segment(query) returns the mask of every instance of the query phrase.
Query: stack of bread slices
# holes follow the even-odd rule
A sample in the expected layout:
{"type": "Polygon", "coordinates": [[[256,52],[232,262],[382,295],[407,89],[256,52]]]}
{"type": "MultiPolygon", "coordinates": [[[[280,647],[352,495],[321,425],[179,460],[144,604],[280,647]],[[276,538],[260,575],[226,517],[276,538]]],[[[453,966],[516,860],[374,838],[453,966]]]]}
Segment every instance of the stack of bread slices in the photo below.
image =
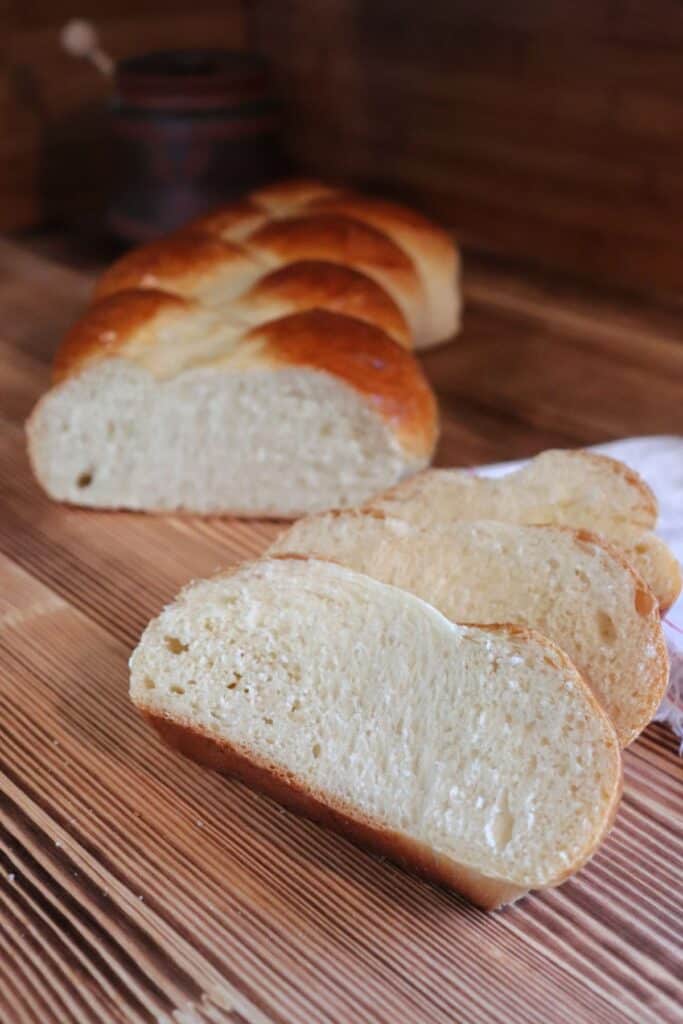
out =
{"type": "Polygon", "coordinates": [[[653,495],[638,477],[617,461],[583,452],[553,451],[540,455],[520,471],[493,481],[460,470],[427,470],[360,509],[326,513],[302,519],[281,535],[261,560],[189,587],[147,629],[131,660],[131,697],[166,741],[203,764],[236,775],[287,805],[436,881],[456,889],[484,908],[495,908],[537,888],[555,885],[580,868],[596,849],[614,820],[621,789],[621,750],[645,727],[666,690],[668,663],[659,616],[681,589],[678,565],[652,530],[658,513],[653,495]]]}
{"type": "Polygon", "coordinates": [[[427,470],[439,432],[435,398],[413,352],[455,335],[460,315],[457,248],[446,233],[405,208],[313,182],[293,182],[260,190],[173,235],[124,256],[98,283],[93,303],[56,354],[54,387],[39,402],[28,423],[29,452],[36,477],[53,498],[89,506],[291,518],[308,515],[281,536],[263,559],[211,580],[193,584],[148,627],[131,661],[131,699],[169,742],[204,764],[234,773],[289,805],[491,908],[568,877],[594,852],[613,820],[621,789],[621,750],[646,726],[663,695],[669,669],[659,616],[681,589],[678,565],[654,533],[657,505],[645,483],[619,463],[583,452],[546,452],[519,472],[492,482],[458,470],[427,470]]]}

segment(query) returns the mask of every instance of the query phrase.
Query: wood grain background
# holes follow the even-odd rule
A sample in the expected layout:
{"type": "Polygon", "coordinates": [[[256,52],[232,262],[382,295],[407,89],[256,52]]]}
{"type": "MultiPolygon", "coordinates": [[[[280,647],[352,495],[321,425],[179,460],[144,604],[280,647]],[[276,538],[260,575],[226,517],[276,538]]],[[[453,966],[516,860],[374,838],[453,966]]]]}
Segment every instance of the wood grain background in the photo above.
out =
{"type": "Polygon", "coordinates": [[[554,267],[586,279],[614,282],[637,289],[683,291],[683,250],[679,239],[683,215],[683,6],[676,0],[595,0],[578,4],[567,0],[435,0],[374,3],[369,0],[251,0],[247,5],[249,37],[273,62],[290,117],[289,143],[301,164],[320,173],[341,175],[410,198],[455,229],[468,246],[546,267],[554,267]]]}
{"type": "MultiPolygon", "coordinates": [[[[455,896],[419,881],[280,809],[276,805],[165,750],[135,713],[127,698],[127,658],[145,623],[186,581],[260,552],[278,529],[273,523],[90,512],[54,505],[40,492],[28,469],[21,424],[48,379],[48,365],[58,337],[89,295],[92,276],[2,242],[0,262],[0,768],[0,1020],[6,1024],[398,1024],[678,1024],[682,999],[680,925],[683,915],[683,773],[673,734],[652,725],[625,755],[625,794],[614,831],[586,869],[560,889],[533,896],[501,913],[485,915],[455,896]]],[[[445,418],[439,461],[458,464],[534,453],[549,444],[589,442],[638,430],[683,430],[683,350],[668,313],[644,307],[620,307],[479,268],[468,272],[468,307],[461,341],[429,355],[428,371],[437,374],[445,418]],[[557,369],[546,376],[537,366],[550,352],[557,369]]]]}
{"type": "Polygon", "coordinates": [[[87,0],[76,9],[64,0],[10,0],[0,14],[0,228],[16,228],[59,217],[82,229],[90,227],[116,169],[109,156],[103,106],[109,87],[88,65],[65,56],[58,45],[58,29],[75,12],[98,23],[104,45],[116,58],[160,47],[190,46],[255,47],[270,58],[284,103],[291,156],[302,170],[371,186],[413,201],[458,231],[468,248],[501,255],[531,266],[553,267],[583,279],[681,296],[683,289],[683,59],[683,8],[678,0],[602,0],[577,4],[567,0],[445,0],[374,2],[367,0],[200,0],[188,7],[186,0],[87,0]]]}

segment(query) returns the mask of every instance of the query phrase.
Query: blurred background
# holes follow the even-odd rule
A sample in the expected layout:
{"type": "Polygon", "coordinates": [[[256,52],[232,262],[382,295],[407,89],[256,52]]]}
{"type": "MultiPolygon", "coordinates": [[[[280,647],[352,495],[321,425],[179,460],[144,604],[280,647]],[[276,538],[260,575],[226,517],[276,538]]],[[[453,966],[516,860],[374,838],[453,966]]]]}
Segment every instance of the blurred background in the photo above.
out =
{"type": "MultiPolygon", "coordinates": [[[[676,296],[683,280],[683,181],[681,154],[683,143],[683,6],[676,0],[593,0],[575,4],[558,0],[444,0],[375,2],[361,0],[147,0],[83,0],[78,9],[63,0],[12,0],[0,10],[0,100],[4,128],[0,143],[0,231],[23,234],[61,226],[82,239],[102,238],[118,215],[118,230],[142,237],[151,233],[130,194],[136,176],[173,177],[173,170],[152,168],[143,152],[163,118],[197,116],[173,96],[160,99],[153,89],[135,97],[136,82],[121,82],[64,50],[59,33],[75,15],[95,25],[101,50],[115,62],[160,50],[205,47],[255,52],[266,59],[260,70],[231,68],[204,103],[218,107],[213,134],[248,154],[245,165],[202,188],[206,203],[234,192],[243,180],[290,170],[351,182],[412,203],[456,231],[466,251],[636,293],[676,296]],[[144,130],[132,141],[125,107],[132,104],[146,109],[144,130]]],[[[187,137],[183,138],[173,159],[187,160],[187,137]]]]}

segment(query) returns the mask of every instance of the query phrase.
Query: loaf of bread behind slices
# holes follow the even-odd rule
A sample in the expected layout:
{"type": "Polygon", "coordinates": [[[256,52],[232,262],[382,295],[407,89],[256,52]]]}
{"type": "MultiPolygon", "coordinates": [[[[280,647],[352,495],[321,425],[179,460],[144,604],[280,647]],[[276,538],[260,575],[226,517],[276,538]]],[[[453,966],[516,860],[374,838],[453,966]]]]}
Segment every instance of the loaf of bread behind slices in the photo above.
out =
{"type": "Polygon", "coordinates": [[[114,264],[101,278],[95,291],[98,299],[133,289],[159,289],[224,308],[235,303],[232,312],[250,324],[315,308],[352,315],[387,329],[410,347],[425,348],[451,338],[459,329],[461,304],[458,251],[451,237],[419,214],[402,206],[313,182],[292,181],[251,192],[245,198],[189,223],[183,231],[132,251],[114,264]]]}
{"type": "MultiPolygon", "coordinates": [[[[189,224],[183,235],[221,241],[244,252],[269,269],[284,272],[277,289],[278,316],[311,308],[323,308],[362,317],[344,274],[335,271],[352,270],[380,288],[407,325],[410,344],[421,350],[454,337],[461,323],[460,257],[452,236],[409,208],[391,202],[310,181],[291,181],[259,189],[239,203],[229,205],[189,224]],[[327,286],[312,291],[310,282],[320,274],[314,268],[327,268],[327,286]]],[[[244,292],[245,302],[239,302],[240,313],[260,317],[274,308],[266,300],[275,296],[270,282],[254,292],[244,292]]],[[[100,293],[109,291],[114,278],[110,275],[101,282],[100,293]]],[[[377,304],[372,300],[366,310],[374,324],[377,304]]],[[[136,272],[135,287],[139,286],[140,274],[136,272]]]]}
{"type": "Polygon", "coordinates": [[[587,532],[548,526],[527,526],[491,521],[457,522],[425,530],[379,513],[333,513],[301,520],[281,535],[270,549],[270,553],[293,553],[332,560],[415,594],[458,623],[485,623],[508,622],[536,629],[551,639],[568,654],[611,719],[623,746],[632,741],[651,719],[664,694],[668,677],[668,659],[656,598],[648,586],[614,549],[587,532]]]}
{"type": "Polygon", "coordinates": [[[486,629],[457,626],[415,596],[334,564],[311,560],[275,559],[247,565],[230,575],[192,585],[148,627],[131,659],[131,698],[169,743],[204,764],[236,774],[290,806],[464,894],[484,907],[494,907],[530,889],[560,883],[594,852],[613,819],[620,790],[620,753],[612,725],[566,656],[546,638],[512,626],[486,629]]]}
{"type": "Polygon", "coordinates": [[[405,349],[443,341],[458,329],[457,250],[447,235],[411,210],[316,183],[290,182],[256,191],[241,201],[189,224],[185,230],[126,254],[103,275],[95,290],[95,302],[66,338],[55,358],[55,386],[36,407],[28,423],[29,454],[36,477],[52,498],[88,506],[286,517],[362,502],[429,463],[437,436],[436,402],[419,366],[405,349]]]}
{"type": "Polygon", "coordinates": [[[438,434],[436,401],[416,360],[375,326],[322,310],[296,314],[247,331],[189,302],[146,291],[130,297],[116,296],[94,307],[66,341],[64,379],[39,402],[28,423],[29,454],[36,477],[53,499],[97,507],[225,513],[243,516],[291,517],[326,508],[355,505],[429,462],[438,434]],[[114,339],[104,348],[100,338],[114,339]]]}
{"type": "Polygon", "coordinates": [[[651,531],[657,520],[657,502],[650,489],[639,476],[619,461],[592,452],[549,450],[535,457],[522,469],[496,479],[480,477],[467,470],[434,469],[417,476],[371,502],[372,508],[422,527],[428,527],[458,521],[486,519],[525,524],[553,524],[588,530],[600,535],[620,550],[656,593],[661,609],[669,608],[681,590],[681,574],[677,561],[662,541],[651,531]]]}

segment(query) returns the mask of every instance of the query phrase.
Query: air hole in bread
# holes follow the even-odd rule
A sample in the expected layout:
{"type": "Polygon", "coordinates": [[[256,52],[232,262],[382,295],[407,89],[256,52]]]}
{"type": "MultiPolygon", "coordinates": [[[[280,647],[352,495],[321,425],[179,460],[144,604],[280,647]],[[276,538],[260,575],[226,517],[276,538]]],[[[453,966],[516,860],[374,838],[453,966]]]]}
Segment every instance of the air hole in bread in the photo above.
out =
{"type": "Polygon", "coordinates": [[[599,634],[603,642],[609,644],[613,644],[617,638],[617,630],[614,622],[610,615],[600,609],[597,613],[597,621],[599,634]]]}
{"type": "Polygon", "coordinates": [[[177,655],[185,652],[189,649],[189,645],[182,643],[177,637],[171,636],[164,636],[164,642],[167,648],[172,654],[177,655]]]}
{"type": "Polygon", "coordinates": [[[209,619],[205,619],[203,625],[204,629],[208,632],[213,632],[215,628],[215,624],[213,620],[209,619]]]}
{"type": "Polygon", "coordinates": [[[194,686],[198,685],[196,680],[192,678],[187,680],[187,685],[190,686],[194,686]]]}
{"type": "Polygon", "coordinates": [[[300,707],[300,701],[297,699],[295,699],[292,704],[290,708],[290,713],[293,713],[297,711],[300,707]]]}
{"type": "Polygon", "coordinates": [[[487,837],[492,843],[495,849],[500,852],[507,846],[512,838],[514,826],[514,818],[509,808],[507,796],[507,792],[504,792],[494,811],[494,816],[487,829],[487,837]]]}
{"type": "Polygon", "coordinates": [[[170,691],[175,694],[182,695],[186,693],[185,688],[177,684],[173,684],[170,688],[170,691]]]}
{"type": "Polygon", "coordinates": [[[242,675],[238,672],[235,672],[232,679],[226,686],[227,689],[232,690],[236,689],[239,683],[242,679],[242,675]]]}
{"type": "Polygon", "coordinates": [[[646,617],[650,615],[656,606],[656,599],[651,591],[638,587],[635,593],[635,604],[636,612],[641,616],[646,617]]]}
{"type": "Polygon", "coordinates": [[[269,717],[264,717],[263,720],[264,724],[271,726],[273,725],[273,719],[269,717]]]}
{"type": "Polygon", "coordinates": [[[156,688],[156,683],[154,679],[147,675],[144,679],[144,685],[147,690],[152,690],[156,688]]]}
{"type": "Polygon", "coordinates": [[[82,489],[89,487],[93,481],[94,475],[92,470],[85,470],[77,477],[76,482],[77,486],[82,489]]]}
{"type": "Polygon", "coordinates": [[[315,743],[312,748],[312,753],[314,758],[319,758],[321,753],[321,746],[319,743],[315,743]]]}

